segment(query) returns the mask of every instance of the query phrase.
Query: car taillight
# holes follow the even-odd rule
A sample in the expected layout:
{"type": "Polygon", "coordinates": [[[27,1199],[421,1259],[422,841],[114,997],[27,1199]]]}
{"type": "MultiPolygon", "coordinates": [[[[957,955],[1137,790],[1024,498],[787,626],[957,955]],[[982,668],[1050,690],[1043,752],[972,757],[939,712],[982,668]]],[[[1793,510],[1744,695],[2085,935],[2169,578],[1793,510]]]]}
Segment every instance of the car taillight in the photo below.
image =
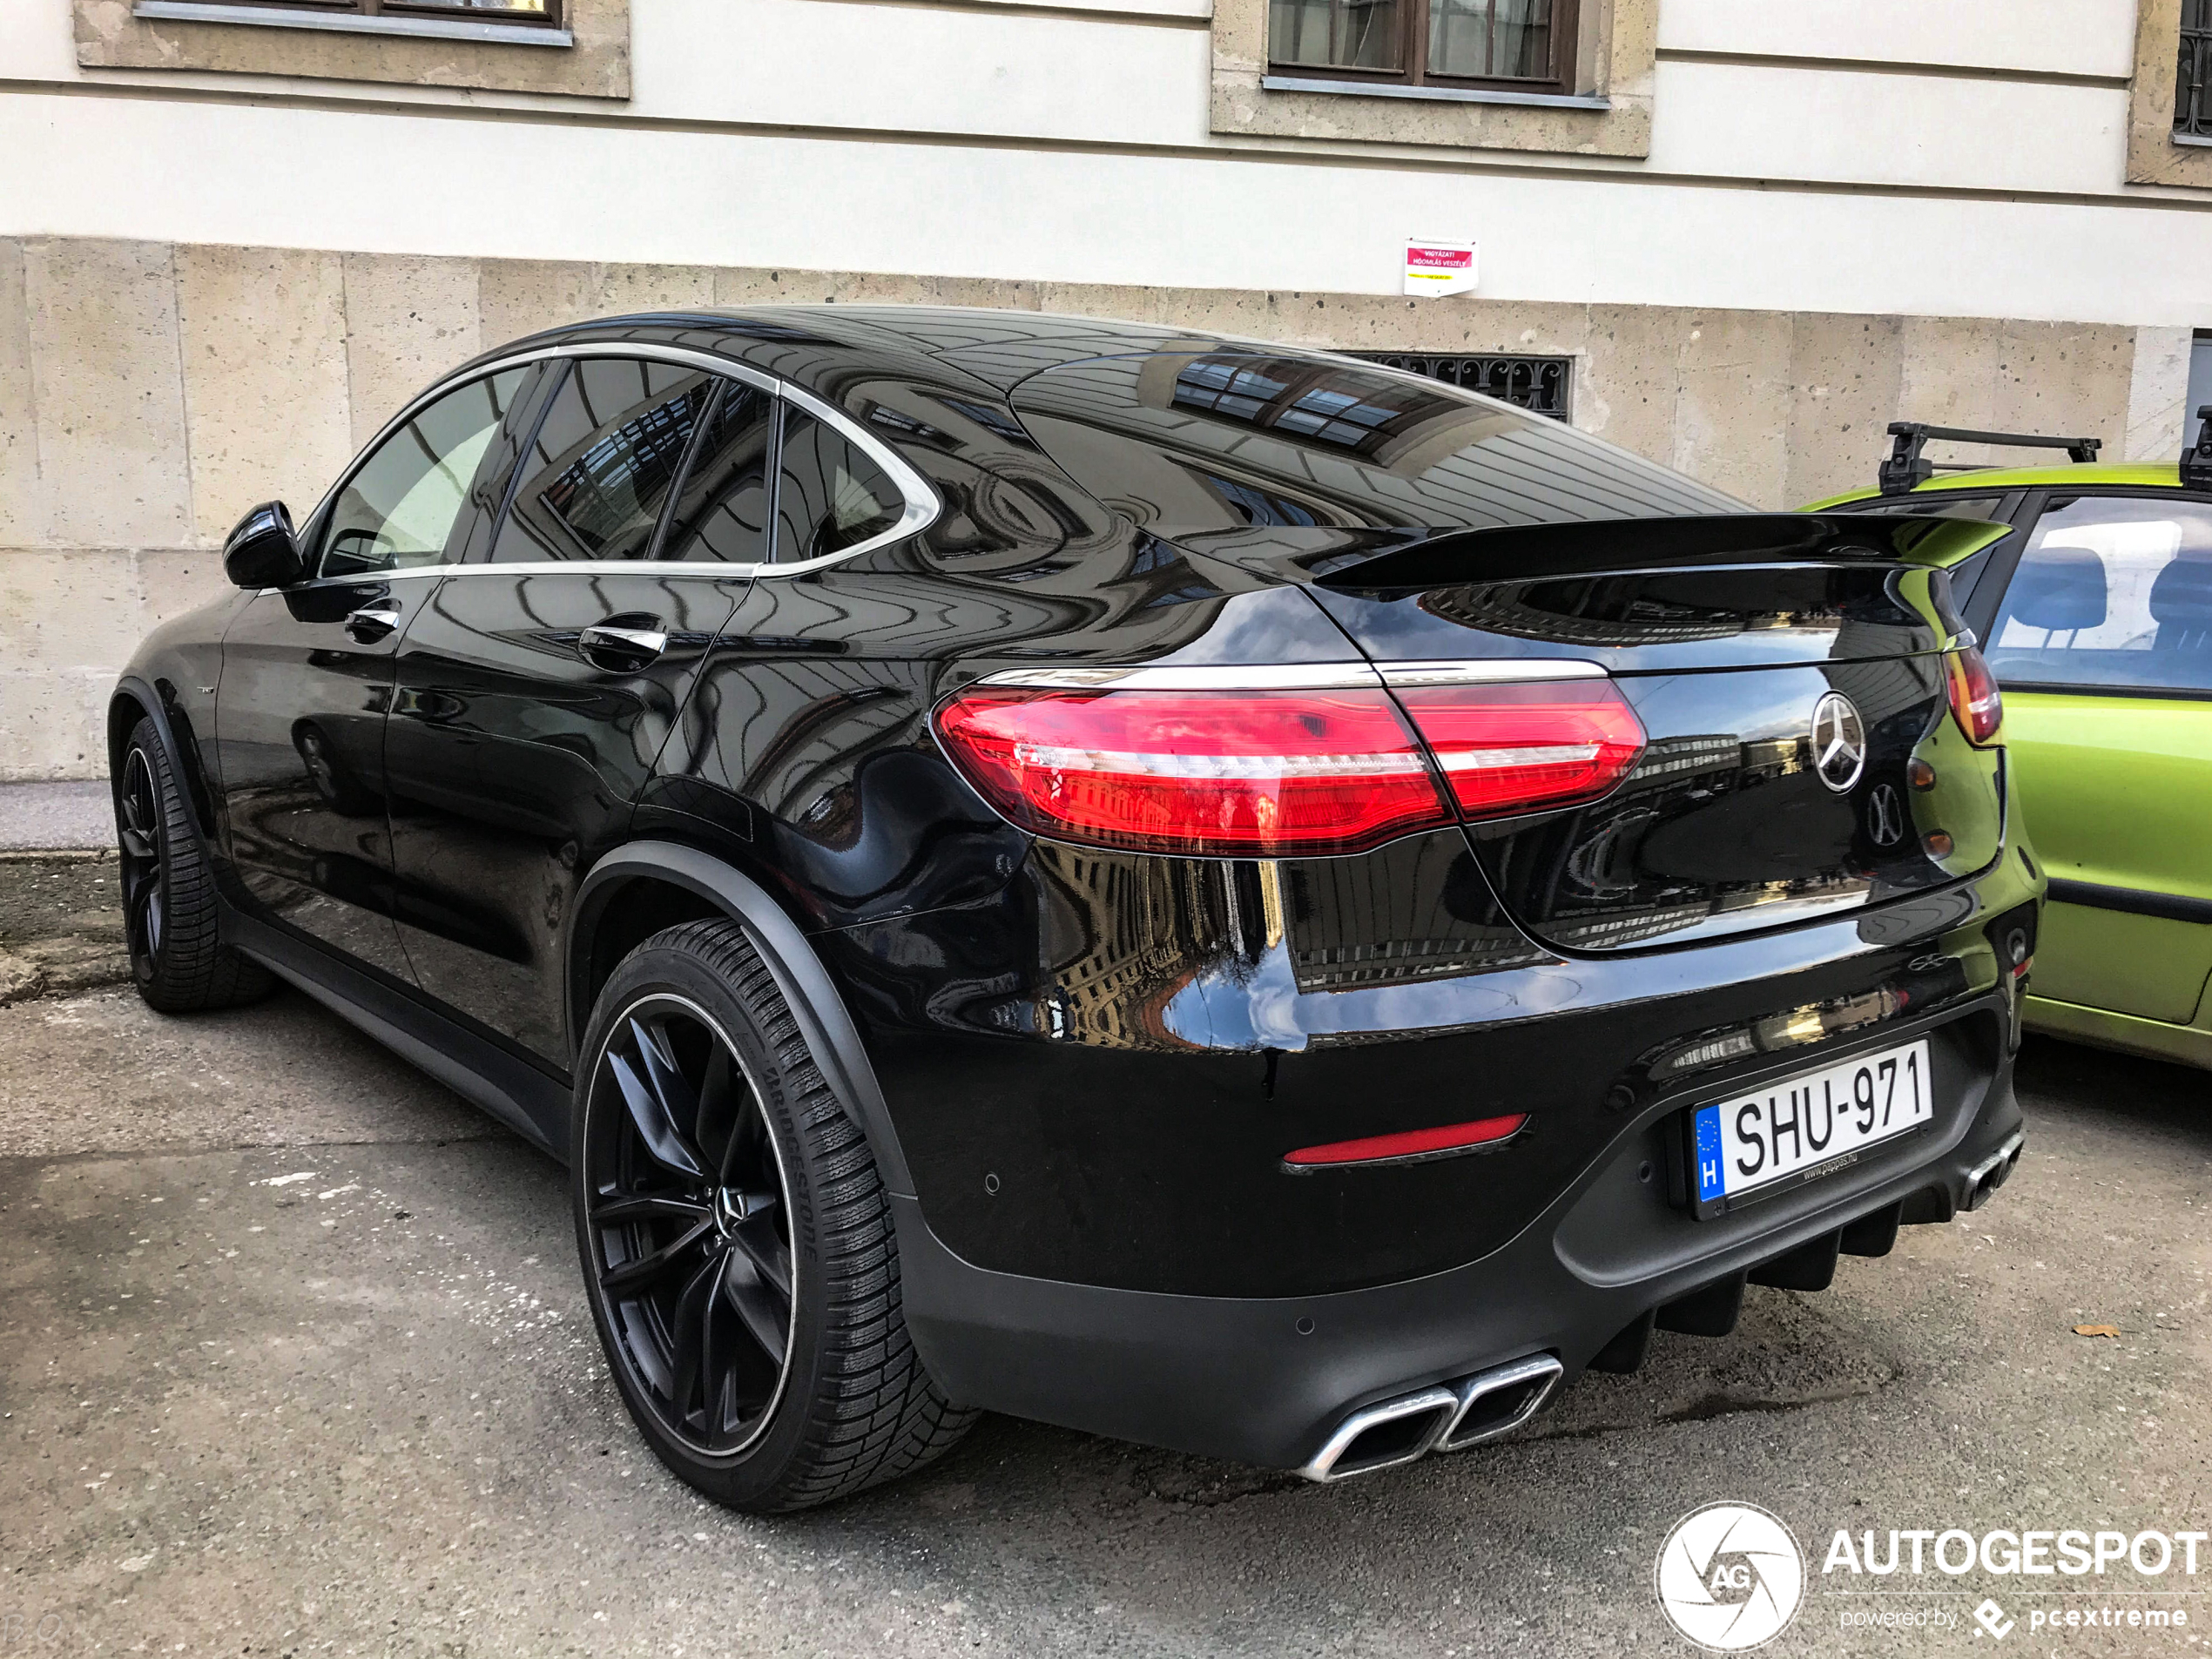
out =
{"type": "Polygon", "coordinates": [[[1645,745],[1646,735],[1633,710],[1610,680],[1594,680],[1409,688],[1398,692],[1402,703],[1438,759],[1465,817],[1489,818],[1580,804],[1606,794],[1633,767],[1645,745]]]}
{"type": "Polygon", "coordinates": [[[1132,850],[1259,858],[1360,852],[1413,830],[1452,823],[1420,745],[1383,689],[1289,691],[1066,691],[977,686],[960,694],[938,711],[935,722],[948,753],[981,794],[1013,822],[1044,836],[1132,850]]]}
{"type": "Polygon", "coordinates": [[[2001,725],[2002,706],[2000,688],[1979,651],[1970,644],[1948,655],[1946,663],[1950,708],[1962,732],[1978,747],[1993,744],[2001,725]]]}

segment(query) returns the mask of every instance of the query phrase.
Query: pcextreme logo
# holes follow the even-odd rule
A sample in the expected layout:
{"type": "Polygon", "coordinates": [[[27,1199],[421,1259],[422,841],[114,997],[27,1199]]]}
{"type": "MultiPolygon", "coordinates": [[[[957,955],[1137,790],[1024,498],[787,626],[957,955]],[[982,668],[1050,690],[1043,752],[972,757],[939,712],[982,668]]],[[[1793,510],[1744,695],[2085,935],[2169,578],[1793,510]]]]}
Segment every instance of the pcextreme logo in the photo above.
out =
{"type": "Polygon", "coordinates": [[[1794,1537],[1779,1517],[1753,1505],[1718,1501],[1694,1510],[1676,1521],[1662,1545],[1655,1569],[1656,1595],[1669,1621],[1684,1637],[1711,1652],[1741,1652],[1764,1645],[1787,1628],[1797,1611],[1804,1593],[1805,1561],[1794,1537]]]}

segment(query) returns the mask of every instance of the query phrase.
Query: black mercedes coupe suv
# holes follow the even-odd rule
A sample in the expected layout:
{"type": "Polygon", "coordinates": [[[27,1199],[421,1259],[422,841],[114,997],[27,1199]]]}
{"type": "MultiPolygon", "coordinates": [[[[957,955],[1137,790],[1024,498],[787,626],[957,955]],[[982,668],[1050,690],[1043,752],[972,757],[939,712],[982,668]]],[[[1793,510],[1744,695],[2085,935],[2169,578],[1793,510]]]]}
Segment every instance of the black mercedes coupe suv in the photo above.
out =
{"type": "Polygon", "coordinates": [[[1768,516],[1554,421],[1446,385],[1327,354],[1123,324],[996,312],[842,307],[633,315],[535,335],[455,370],[402,409],[302,522],[272,502],[242,522],[224,556],[237,593],[153,633],[119,682],[108,725],[134,964],[155,1008],[209,1008],[290,981],[569,1163],[584,1285],[614,1376],[644,1439],[684,1480],[743,1509],[796,1509],[917,1468],[986,1409],[1337,1480],[1509,1433],[1582,1369],[1633,1370],[1657,1330],[1725,1335],[1750,1284],[1819,1290],[1838,1264],[1985,1200],[2023,1144],[2010,1073],[2044,881],[2008,822],[1999,697],[1950,600],[1947,571],[2002,530],[1956,518],[1768,516]]]}

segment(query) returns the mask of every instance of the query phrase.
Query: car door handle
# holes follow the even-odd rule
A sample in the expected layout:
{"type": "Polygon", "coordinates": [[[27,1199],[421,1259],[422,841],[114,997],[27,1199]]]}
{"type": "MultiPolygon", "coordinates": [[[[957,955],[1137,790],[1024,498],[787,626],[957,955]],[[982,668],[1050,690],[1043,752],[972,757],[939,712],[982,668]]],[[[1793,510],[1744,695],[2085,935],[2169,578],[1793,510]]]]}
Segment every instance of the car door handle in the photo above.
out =
{"type": "Polygon", "coordinates": [[[397,630],[402,619],[402,613],[396,608],[367,607],[352,611],[345,618],[344,627],[352,638],[363,644],[373,644],[388,637],[397,630]]]}
{"type": "Polygon", "coordinates": [[[583,629],[578,637],[579,651],[596,665],[618,671],[632,671],[659,658],[668,649],[671,636],[661,629],[604,623],[583,629]]]}

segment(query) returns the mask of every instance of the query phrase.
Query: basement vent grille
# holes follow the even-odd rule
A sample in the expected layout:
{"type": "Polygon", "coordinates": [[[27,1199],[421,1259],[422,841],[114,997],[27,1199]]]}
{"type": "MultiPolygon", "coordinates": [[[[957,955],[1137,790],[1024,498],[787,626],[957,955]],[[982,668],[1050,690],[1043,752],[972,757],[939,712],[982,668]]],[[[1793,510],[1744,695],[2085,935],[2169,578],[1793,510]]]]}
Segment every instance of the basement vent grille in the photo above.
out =
{"type": "MultiPolygon", "coordinates": [[[[1487,354],[1441,354],[1400,353],[1353,353],[1349,355],[1465,388],[1501,400],[1536,414],[1563,421],[1568,420],[1571,357],[1487,354]]],[[[2212,0],[2198,1],[2211,9],[2212,0]]]]}

